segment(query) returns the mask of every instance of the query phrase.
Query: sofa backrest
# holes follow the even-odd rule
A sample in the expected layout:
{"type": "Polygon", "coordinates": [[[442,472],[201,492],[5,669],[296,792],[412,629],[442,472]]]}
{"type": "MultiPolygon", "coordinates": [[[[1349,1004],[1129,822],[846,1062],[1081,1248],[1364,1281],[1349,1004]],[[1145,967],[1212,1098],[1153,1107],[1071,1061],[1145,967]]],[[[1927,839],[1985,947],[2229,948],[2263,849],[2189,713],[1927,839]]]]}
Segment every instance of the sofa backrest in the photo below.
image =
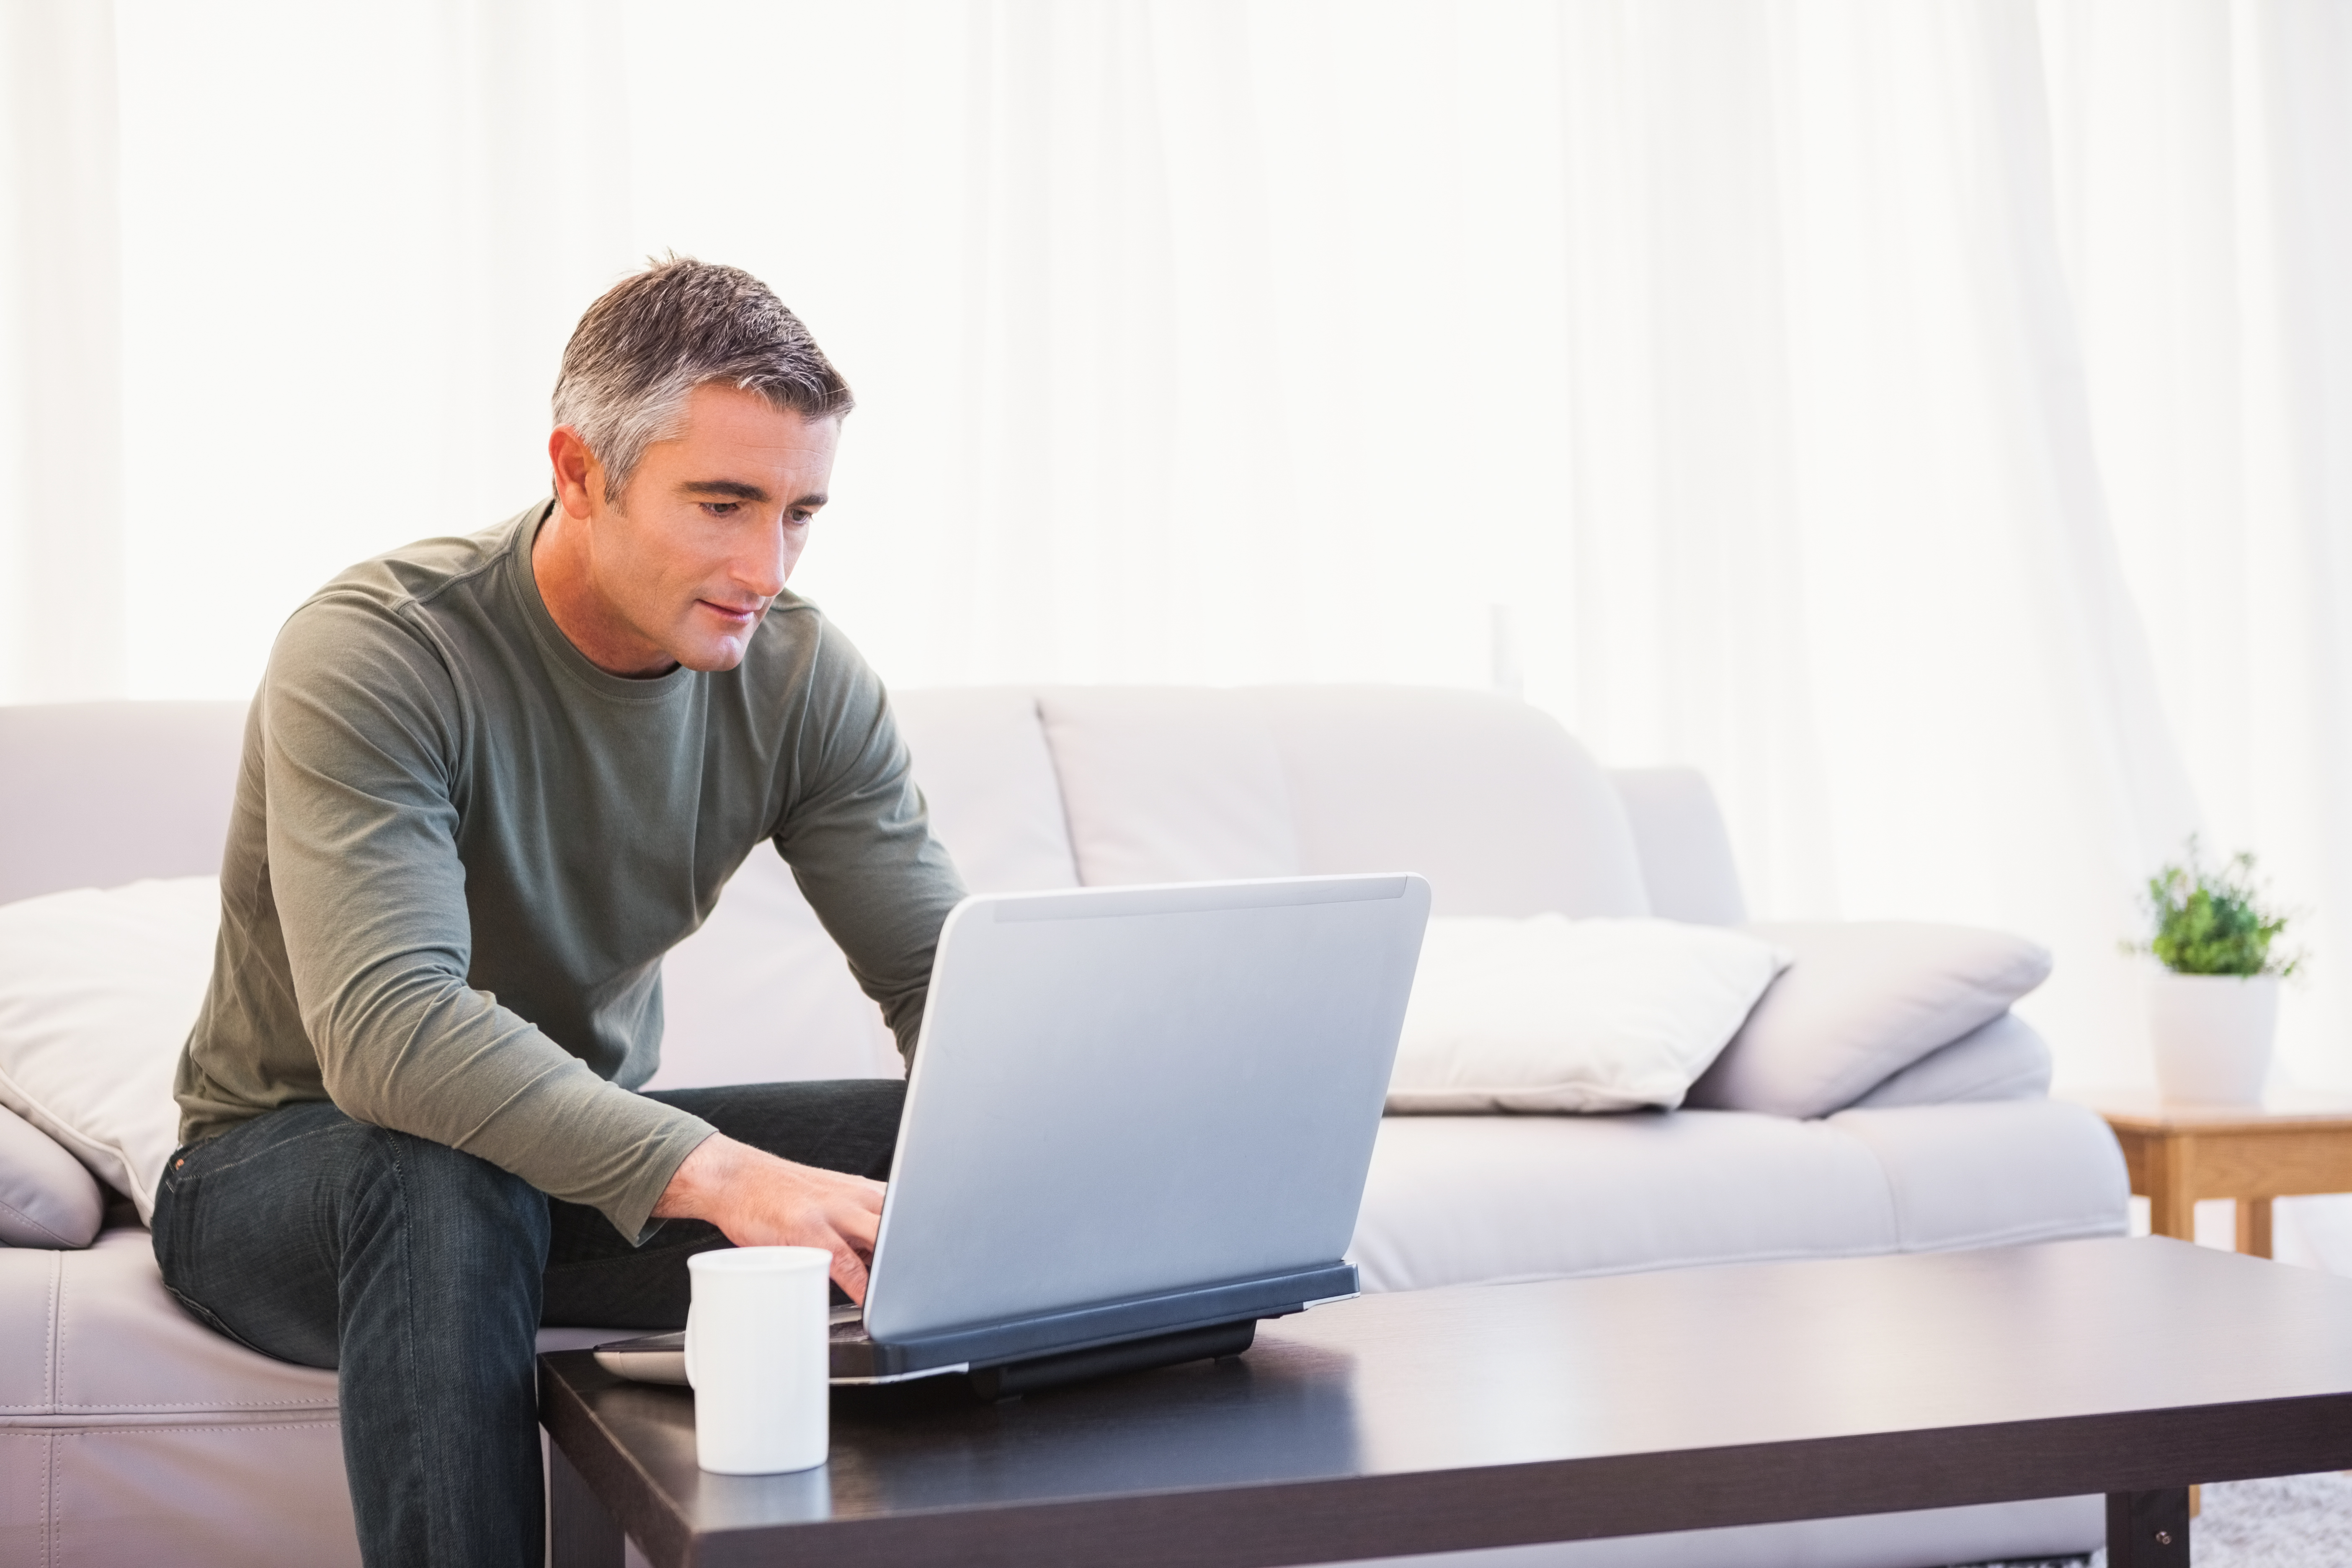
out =
{"type": "Polygon", "coordinates": [[[969,889],[978,892],[1043,890],[1080,885],[1079,870],[1072,854],[1063,797],[1034,693],[1023,688],[965,688],[895,692],[891,704],[931,814],[933,830],[950,850],[969,889]]]}
{"type": "MultiPolygon", "coordinates": [[[[898,693],[893,700],[938,832],[974,891],[1017,891],[1080,885],[1410,868],[1429,876],[1439,914],[1659,915],[1722,924],[1744,918],[1738,883],[1720,816],[1702,775],[1681,768],[1607,774],[1557,722],[1538,710],[1480,693],[1427,689],[1304,686],[1244,689],[950,689],[898,693]]],[[[215,870],[227,820],[243,723],[242,703],[96,703],[0,709],[0,901],[69,888],[215,870]]],[[[708,922],[667,960],[664,1086],[889,1072],[897,1063],[888,1037],[780,859],[755,852],[708,922]]]]}
{"type": "Polygon", "coordinates": [[[1687,766],[1612,770],[1609,775],[1633,835],[1653,913],[1664,918],[1699,924],[1734,925],[1748,919],[1726,823],[1705,774],[1687,766]]]}
{"type": "Polygon", "coordinates": [[[1486,694],[1439,689],[1339,687],[1055,689],[1041,690],[1036,703],[1061,786],[1077,871],[1088,885],[1409,869],[1430,879],[1436,914],[1517,916],[1554,910],[1576,917],[1650,913],[1634,838],[1614,789],[1583,748],[1541,711],[1486,694]]]}
{"type": "Polygon", "coordinates": [[[246,704],[232,702],[94,702],[0,706],[0,903],[77,887],[113,886],[142,878],[208,874],[218,870],[238,763],[246,704]]]}

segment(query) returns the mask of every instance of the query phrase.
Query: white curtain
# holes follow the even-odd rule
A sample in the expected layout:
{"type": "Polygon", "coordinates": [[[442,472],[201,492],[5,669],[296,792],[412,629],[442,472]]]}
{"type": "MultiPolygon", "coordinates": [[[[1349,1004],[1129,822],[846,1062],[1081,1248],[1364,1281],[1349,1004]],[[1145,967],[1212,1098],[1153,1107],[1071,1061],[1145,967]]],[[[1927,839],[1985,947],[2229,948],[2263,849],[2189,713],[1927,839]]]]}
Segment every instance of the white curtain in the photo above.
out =
{"type": "Polygon", "coordinates": [[[0,5],[0,697],[86,698],[124,695],[131,683],[122,497],[122,305],[118,216],[119,126],[111,18],[106,7],[53,1],[0,5]]]}
{"type": "Polygon", "coordinates": [[[347,561],[422,534],[478,529],[543,493],[544,400],[563,337],[588,299],[646,255],[673,249],[750,267],[805,316],[859,390],[830,510],[800,579],[899,686],[986,681],[1503,680],[1617,762],[1690,761],[1717,781],[1759,912],[1970,920],[2032,932],[2058,951],[2058,975],[2032,1005],[2076,1087],[2146,1078],[2136,971],[2116,944],[2138,930],[2138,882],[2189,834],[2259,851],[2318,960],[2287,1001],[2286,1062],[2305,1081],[2352,1082],[2352,11],[2327,0],[908,0],[856,5],[455,0],[360,8],[245,0],[15,0],[0,27],[7,106],[0,310],[0,696],[241,696],[288,607],[347,561]]]}

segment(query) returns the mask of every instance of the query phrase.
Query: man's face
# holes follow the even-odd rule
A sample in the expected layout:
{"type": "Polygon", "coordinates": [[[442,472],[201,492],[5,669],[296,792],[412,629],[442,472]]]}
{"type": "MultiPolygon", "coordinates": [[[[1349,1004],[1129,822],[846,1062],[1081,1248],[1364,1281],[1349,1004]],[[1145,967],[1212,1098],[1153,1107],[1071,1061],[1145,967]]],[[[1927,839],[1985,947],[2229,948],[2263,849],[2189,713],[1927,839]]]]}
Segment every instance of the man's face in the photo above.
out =
{"type": "Polygon", "coordinates": [[[806,543],[811,520],[825,502],[840,428],[837,417],[810,421],[794,412],[778,410],[754,393],[708,383],[691,392],[681,434],[649,446],[618,498],[607,496],[601,466],[582,447],[585,482],[566,484],[560,431],[556,462],[566,529],[576,529],[581,595],[559,620],[595,663],[626,673],[654,673],[674,663],[707,672],[737,667],[767,609],[784,586],[806,543]],[[583,614],[595,624],[583,638],[571,623],[583,614]]]}

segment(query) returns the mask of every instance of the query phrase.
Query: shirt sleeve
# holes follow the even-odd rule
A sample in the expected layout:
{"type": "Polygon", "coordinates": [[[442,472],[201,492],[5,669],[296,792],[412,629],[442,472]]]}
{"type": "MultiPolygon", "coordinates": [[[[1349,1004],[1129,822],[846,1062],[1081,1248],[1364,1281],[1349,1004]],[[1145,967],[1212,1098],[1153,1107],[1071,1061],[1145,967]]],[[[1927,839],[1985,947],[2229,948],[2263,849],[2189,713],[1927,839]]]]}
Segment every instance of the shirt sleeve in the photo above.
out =
{"type": "Polygon", "coordinates": [[[912,779],[910,758],[897,731],[882,684],[845,637],[821,621],[820,644],[812,671],[809,710],[793,757],[799,786],[791,791],[773,840],[822,923],[842,949],[856,983],[880,1007],[903,1057],[911,1067],[940,930],[965,890],[948,853],[931,833],[926,803],[912,779]]]}
{"type": "Polygon", "coordinates": [[[468,984],[472,939],[457,835],[464,746],[469,744],[459,690],[432,644],[392,610],[357,597],[313,600],[281,631],[261,693],[268,870],[299,1010],[331,1100],[349,1116],[476,1154],[556,1197],[597,1208],[626,1237],[642,1239],[652,1209],[679,1164],[714,1130],[701,1119],[611,1084],[529,1021],[468,984]]]}

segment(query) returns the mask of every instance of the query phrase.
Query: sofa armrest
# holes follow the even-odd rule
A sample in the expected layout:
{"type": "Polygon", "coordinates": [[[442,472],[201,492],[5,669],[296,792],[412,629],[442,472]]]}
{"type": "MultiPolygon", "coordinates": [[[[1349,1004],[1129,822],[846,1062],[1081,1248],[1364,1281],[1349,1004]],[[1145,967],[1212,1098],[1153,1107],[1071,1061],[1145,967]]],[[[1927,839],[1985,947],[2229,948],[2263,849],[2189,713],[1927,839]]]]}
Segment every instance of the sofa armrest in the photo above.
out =
{"type": "Polygon", "coordinates": [[[1748,920],[1739,877],[1722,813],[1704,773],[1689,767],[1611,770],[1609,776],[1619,795],[1634,838],[1653,915],[1694,923],[1733,926],[1748,920]]]}

